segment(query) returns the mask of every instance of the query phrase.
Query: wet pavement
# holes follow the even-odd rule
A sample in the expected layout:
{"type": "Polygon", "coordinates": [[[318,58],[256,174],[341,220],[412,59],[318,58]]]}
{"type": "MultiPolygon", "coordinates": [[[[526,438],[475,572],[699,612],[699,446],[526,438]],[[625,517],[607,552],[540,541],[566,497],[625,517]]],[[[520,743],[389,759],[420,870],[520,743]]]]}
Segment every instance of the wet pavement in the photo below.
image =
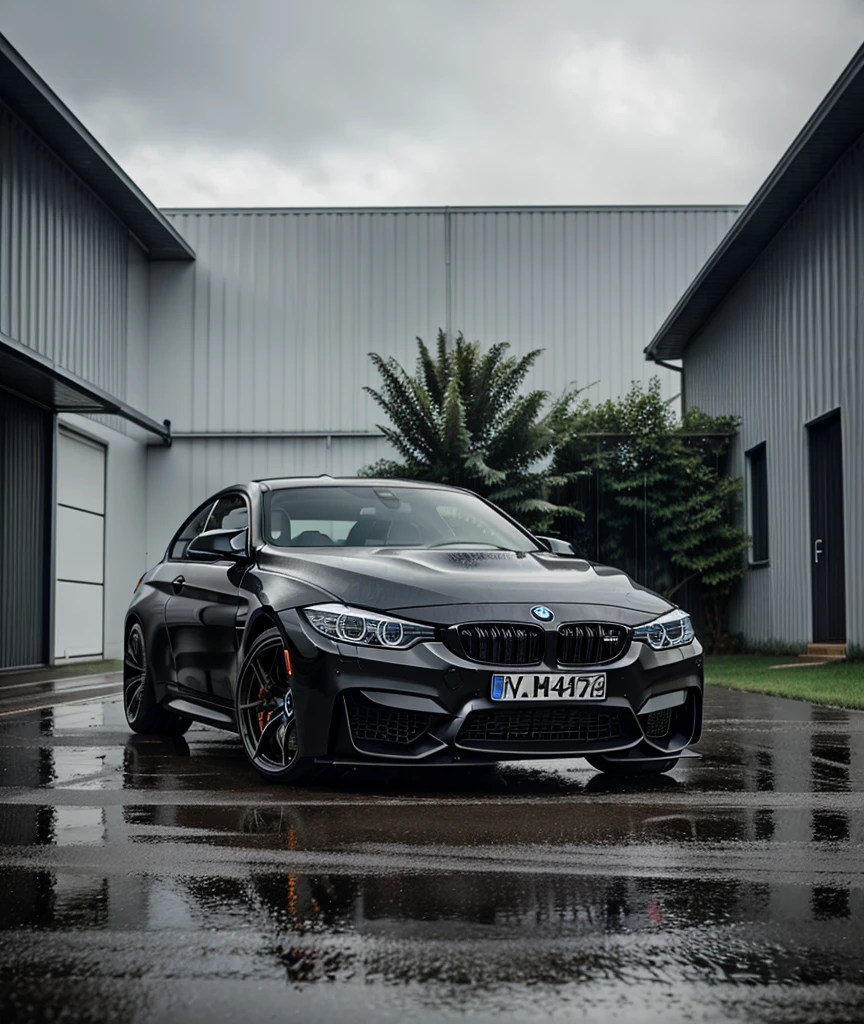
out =
{"type": "Polygon", "coordinates": [[[689,762],[656,781],[608,780],[579,760],[502,766],[499,770],[354,771],[334,785],[292,789],[264,784],[246,765],[236,737],[197,725],[179,742],[133,737],[125,724],[114,675],[0,693],[0,1020],[175,1021],[391,1021],[418,1020],[859,1021],[864,1012],[864,714],[715,689],[709,690],[702,762],[689,762]]]}

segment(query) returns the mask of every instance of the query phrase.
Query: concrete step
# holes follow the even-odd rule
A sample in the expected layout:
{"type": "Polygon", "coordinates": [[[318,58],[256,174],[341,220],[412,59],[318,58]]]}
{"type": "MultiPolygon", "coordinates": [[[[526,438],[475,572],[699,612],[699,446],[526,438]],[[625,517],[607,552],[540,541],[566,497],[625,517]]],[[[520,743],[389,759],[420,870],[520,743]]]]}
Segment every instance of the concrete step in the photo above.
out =
{"type": "Polygon", "coordinates": [[[798,656],[799,660],[806,663],[833,661],[840,661],[845,659],[845,644],[818,644],[813,643],[809,644],[807,653],[798,656]]]}

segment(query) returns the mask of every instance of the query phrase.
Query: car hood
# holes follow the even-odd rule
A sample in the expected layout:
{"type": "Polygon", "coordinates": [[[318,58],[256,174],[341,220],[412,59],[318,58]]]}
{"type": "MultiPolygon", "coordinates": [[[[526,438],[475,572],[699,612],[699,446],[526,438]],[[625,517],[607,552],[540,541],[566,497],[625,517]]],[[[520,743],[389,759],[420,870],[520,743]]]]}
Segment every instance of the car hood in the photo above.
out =
{"type": "Polygon", "coordinates": [[[426,608],[425,620],[449,621],[448,607],[471,605],[480,618],[494,617],[493,608],[508,605],[524,609],[543,603],[556,611],[556,605],[566,605],[574,615],[573,606],[589,606],[600,614],[599,606],[622,613],[617,618],[630,624],[642,623],[675,607],[670,602],[638,584],[621,571],[582,560],[543,554],[480,549],[444,550],[397,548],[304,549],[303,555],[268,546],[259,552],[259,565],[264,570],[284,574],[326,592],[347,605],[386,612],[411,614],[426,608]]]}

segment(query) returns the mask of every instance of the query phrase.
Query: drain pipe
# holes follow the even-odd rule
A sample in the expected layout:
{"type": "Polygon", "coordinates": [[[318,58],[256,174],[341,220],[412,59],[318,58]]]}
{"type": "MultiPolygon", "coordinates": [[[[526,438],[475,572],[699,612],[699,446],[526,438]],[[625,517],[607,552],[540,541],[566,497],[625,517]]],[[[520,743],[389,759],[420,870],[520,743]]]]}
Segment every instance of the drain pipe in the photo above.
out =
{"type": "Polygon", "coordinates": [[[449,206],[444,207],[444,246],[445,268],[445,333],[448,345],[452,344],[452,278],[451,255],[451,215],[449,206]]]}
{"type": "Polygon", "coordinates": [[[666,369],[677,372],[681,375],[681,390],[680,390],[682,414],[686,411],[687,407],[686,403],[685,380],[684,370],[683,366],[678,366],[660,359],[652,359],[655,364],[666,369]]]}

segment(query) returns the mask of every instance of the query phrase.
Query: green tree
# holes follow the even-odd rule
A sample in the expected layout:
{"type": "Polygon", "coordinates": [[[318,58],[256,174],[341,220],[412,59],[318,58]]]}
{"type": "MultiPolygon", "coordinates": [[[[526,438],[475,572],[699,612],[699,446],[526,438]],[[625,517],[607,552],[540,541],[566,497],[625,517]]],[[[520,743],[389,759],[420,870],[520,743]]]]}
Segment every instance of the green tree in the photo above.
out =
{"type": "Polygon", "coordinates": [[[585,507],[589,515],[583,523],[561,523],[584,554],[623,568],[637,579],[672,598],[690,581],[700,581],[705,629],[712,646],[723,646],[729,593],[741,576],[749,537],[739,527],[742,480],[724,474],[726,454],[740,423],[734,416],[712,417],[692,407],[679,420],[661,397],[659,380],[654,378],[647,390],[635,383],[626,397],[592,406],[587,400],[572,413],[567,439],[557,453],[552,473],[577,480],[562,489],[561,501],[585,507]]]}
{"type": "Polygon", "coordinates": [[[548,467],[567,432],[575,390],[550,401],[550,393],[539,389],[521,393],[522,384],[543,350],[535,350],[520,358],[505,355],[509,346],[499,342],[483,352],[479,341],[469,343],[460,332],[451,346],[444,332],[439,331],[434,355],[419,337],[416,373],[410,375],[395,359],[369,354],[381,377],[381,387],[365,389],[387,414],[391,425],[378,425],[402,460],[383,460],[360,471],[364,475],[430,480],[468,488],[496,503],[526,525],[542,531],[562,511],[578,517],[578,511],[555,504],[549,498],[550,491],[569,482],[570,473],[553,473],[548,467]]]}

